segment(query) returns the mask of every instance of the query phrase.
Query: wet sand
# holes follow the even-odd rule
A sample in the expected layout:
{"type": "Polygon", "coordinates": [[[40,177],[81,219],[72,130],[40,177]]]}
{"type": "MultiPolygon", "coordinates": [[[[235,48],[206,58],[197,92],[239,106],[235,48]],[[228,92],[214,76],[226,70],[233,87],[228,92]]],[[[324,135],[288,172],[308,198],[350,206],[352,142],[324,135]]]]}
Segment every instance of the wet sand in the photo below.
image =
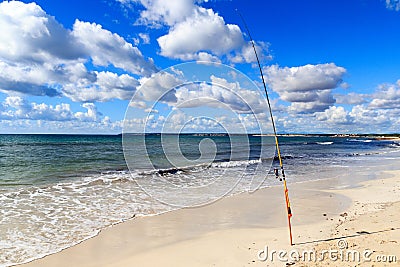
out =
{"type": "MultiPolygon", "coordinates": [[[[151,217],[139,217],[103,230],[99,235],[80,244],[57,253],[24,265],[28,267],[35,266],[286,266],[290,264],[297,266],[356,266],[372,266],[372,264],[325,260],[321,262],[306,262],[302,259],[296,261],[288,257],[271,261],[271,257],[264,261],[259,256],[266,256],[261,252],[267,246],[269,250],[296,250],[300,252],[309,249],[320,250],[337,249],[338,241],[344,239],[351,248],[370,248],[376,254],[397,255],[397,265],[400,261],[400,171],[385,172],[385,176],[390,178],[365,181],[356,186],[343,186],[343,182],[336,178],[293,184],[288,183],[293,213],[292,222],[294,246],[290,246],[287,228],[287,218],[282,185],[259,190],[251,195],[247,193],[225,198],[215,203],[198,208],[183,209],[151,217]]],[[[381,263],[372,263],[376,266],[388,266],[381,263]]]]}

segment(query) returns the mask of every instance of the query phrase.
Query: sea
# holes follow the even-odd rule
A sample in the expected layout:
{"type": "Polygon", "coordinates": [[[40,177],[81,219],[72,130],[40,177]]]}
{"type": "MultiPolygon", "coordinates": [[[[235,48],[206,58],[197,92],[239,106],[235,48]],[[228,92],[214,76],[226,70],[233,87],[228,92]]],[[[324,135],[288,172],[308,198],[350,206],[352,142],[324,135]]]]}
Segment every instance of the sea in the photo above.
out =
{"type": "MultiPolygon", "coordinates": [[[[132,135],[5,135],[0,135],[0,266],[10,266],[31,261],[62,250],[95,236],[104,228],[141,216],[152,216],[182,208],[209,205],[222,198],[253,191],[264,187],[281,186],[281,180],[275,176],[274,168],[280,169],[274,138],[270,136],[251,135],[198,134],[162,135],[158,134],[132,135]]],[[[400,164],[400,141],[354,137],[305,136],[283,136],[278,138],[288,184],[337,177],[347,186],[361,179],[373,179],[381,171],[393,169],[400,164]]]]}

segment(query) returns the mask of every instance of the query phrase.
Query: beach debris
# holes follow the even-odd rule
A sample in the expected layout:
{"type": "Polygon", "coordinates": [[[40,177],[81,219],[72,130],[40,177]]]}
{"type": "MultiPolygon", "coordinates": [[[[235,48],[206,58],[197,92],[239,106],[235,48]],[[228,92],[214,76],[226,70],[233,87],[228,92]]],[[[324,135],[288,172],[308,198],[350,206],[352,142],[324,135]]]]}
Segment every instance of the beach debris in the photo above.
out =
{"type": "Polygon", "coordinates": [[[339,215],[342,217],[348,216],[347,212],[345,212],[339,215]]]}
{"type": "Polygon", "coordinates": [[[327,216],[326,212],[325,214],[324,212],[323,216],[327,216]]]}

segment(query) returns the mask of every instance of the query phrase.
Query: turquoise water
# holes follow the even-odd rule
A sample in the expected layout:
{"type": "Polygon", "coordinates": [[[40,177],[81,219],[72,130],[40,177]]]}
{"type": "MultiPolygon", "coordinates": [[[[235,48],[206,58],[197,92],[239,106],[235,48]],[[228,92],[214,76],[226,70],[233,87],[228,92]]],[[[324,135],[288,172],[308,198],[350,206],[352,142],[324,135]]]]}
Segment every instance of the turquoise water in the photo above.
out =
{"type": "MultiPolygon", "coordinates": [[[[160,135],[134,136],[124,136],[124,148],[121,135],[109,136],[75,135],[0,135],[0,266],[8,266],[38,258],[71,246],[95,235],[105,227],[138,216],[152,215],[178,208],[180,204],[196,204],[198,199],[211,202],[220,197],[247,191],[252,188],[280,185],[270,168],[277,165],[272,138],[248,135],[236,136],[216,136],[174,135],[164,136],[163,146],[160,135]],[[173,195],[168,190],[168,184],[183,190],[180,195],[173,195]],[[139,145],[145,140],[145,150],[139,145]],[[178,148],[173,145],[177,139],[178,148]]],[[[338,176],[348,177],[349,171],[364,173],[374,168],[385,169],[399,162],[399,144],[393,141],[380,141],[364,138],[299,137],[280,137],[281,149],[289,183],[338,176]]]]}
{"type": "Polygon", "coordinates": [[[96,136],[74,135],[0,135],[0,183],[2,186],[23,185],[33,185],[55,183],[72,178],[82,177],[82,175],[98,173],[104,171],[126,169],[126,165],[123,156],[120,136],[96,136]]]}

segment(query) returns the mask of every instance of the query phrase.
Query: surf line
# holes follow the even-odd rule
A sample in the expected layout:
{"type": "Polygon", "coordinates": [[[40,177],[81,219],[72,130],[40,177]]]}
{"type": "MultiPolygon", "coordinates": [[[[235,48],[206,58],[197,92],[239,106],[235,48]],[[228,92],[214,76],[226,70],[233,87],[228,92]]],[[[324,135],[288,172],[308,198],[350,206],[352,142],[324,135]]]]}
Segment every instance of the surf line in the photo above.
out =
{"type": "Polygon", "coordinates": [[[267,89],[264,77],[259,59],[256,49],[255,44],[253,40],[249,29],[243,17],[236,8],[236,11],[240,17],[244,25],[247,32],[253,48],[256,58],[261,76],[266,97],[268,105],[269,111],[274,133],[276,149],[279,161],[280,168],[282,177],[280,176],[279,169],[275,168],[274,171],[276,177],[283,181],[284,191],[286,206],[288,222],[289,233],[290,243],[291,247],[293,244],[292,236],[291,221],[292,214],[291,207],[289,197],[288,187],[287,186],[283,163],[280,151],[277,133],[271,106],[267,89]]]}

